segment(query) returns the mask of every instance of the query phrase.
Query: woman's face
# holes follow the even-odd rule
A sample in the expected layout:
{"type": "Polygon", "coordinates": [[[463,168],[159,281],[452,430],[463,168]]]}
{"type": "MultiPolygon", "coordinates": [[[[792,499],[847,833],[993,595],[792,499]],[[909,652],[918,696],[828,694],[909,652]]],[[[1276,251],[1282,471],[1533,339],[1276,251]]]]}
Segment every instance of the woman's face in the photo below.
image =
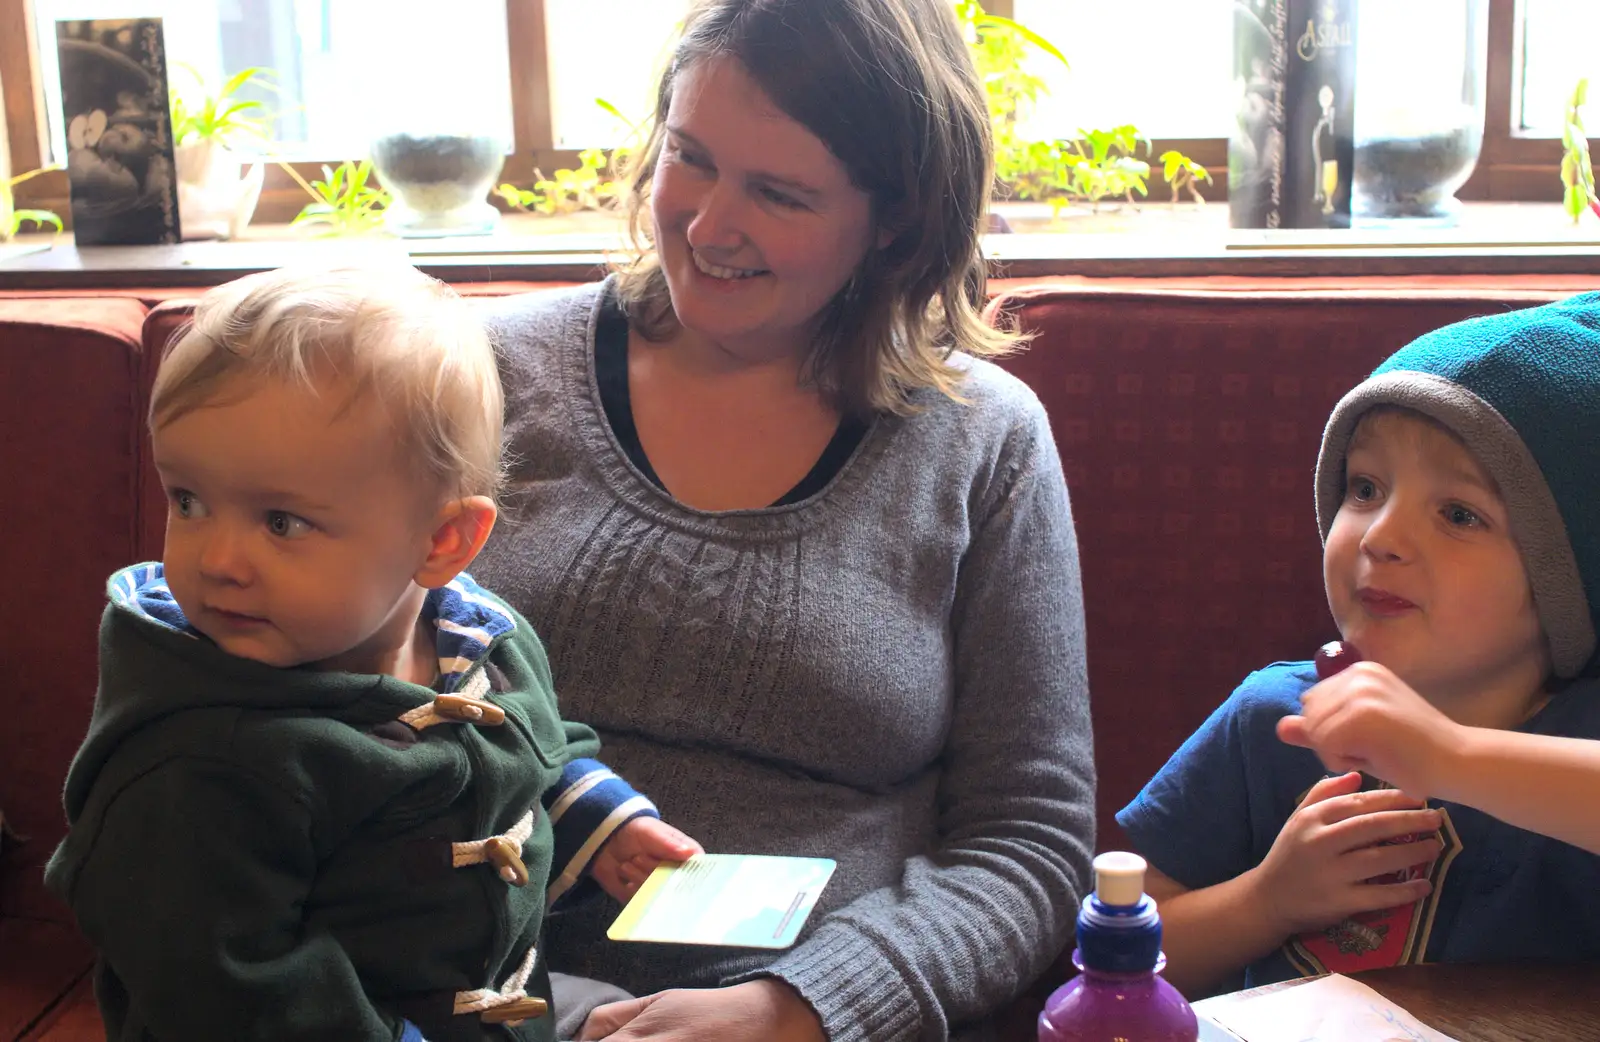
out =
{"type": "Polygon", "coordinates": [[[845,167],[816,135],[778,110],[737,60],[719,56],[692,65],[679,73],[673,89],[661,153],[655,169],[651,203],[657,245],[676,316],[684,329],[741,358],[755,361],[805,353],[825,307],[847,282],[877,238],[868,195],[852,183],[845,167]]]}

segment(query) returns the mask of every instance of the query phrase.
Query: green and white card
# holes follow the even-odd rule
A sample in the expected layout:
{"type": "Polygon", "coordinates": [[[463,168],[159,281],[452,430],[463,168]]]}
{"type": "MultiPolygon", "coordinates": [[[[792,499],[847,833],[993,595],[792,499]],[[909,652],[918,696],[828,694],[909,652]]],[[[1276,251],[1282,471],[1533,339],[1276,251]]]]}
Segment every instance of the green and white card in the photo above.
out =
{"type": "Polygon", "coordinates": [[[791,947],[837,865],[832,859],[749,855],[701,854],[679,865],[660,865],[634,895],[607,932],[610,940],[781,949],[791,947]]]}

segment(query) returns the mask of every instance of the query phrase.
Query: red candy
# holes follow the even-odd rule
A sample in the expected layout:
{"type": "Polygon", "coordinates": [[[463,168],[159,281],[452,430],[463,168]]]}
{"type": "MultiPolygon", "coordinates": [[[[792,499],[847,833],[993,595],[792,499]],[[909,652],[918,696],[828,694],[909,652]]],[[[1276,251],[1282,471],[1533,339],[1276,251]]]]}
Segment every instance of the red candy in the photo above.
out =
{"type": "Polygon", "coordinates": [[[1347,642],[1333,641],[1318,648],[1313,659],[1318,680],[1326,680],[1353,664],[1362,661],[1362,655],[1355,645],[1347,642]]]}
{"type": "MultiPolygon", "coordinates": [[[[1319,680],[1326,680],[1364,658],[1354,644],[1340,641],[1332,641],[1318,648],[1313,658],[1314,666],[1319,680]]],[[[1430,865],[1425,862],[1399,871],[1369,878],[1363,881],[1369,884],[1394,884],[1427,877],[1430,865]]],[[[1373,844],[1377,846],[1405,843],[1421,840],[1434,836],[1442,836],[1438,832],[1402,835],[1373,844]]],[[[1389,787],[1384,783],[1370,779],[1380,787],[1389,787]]]]}

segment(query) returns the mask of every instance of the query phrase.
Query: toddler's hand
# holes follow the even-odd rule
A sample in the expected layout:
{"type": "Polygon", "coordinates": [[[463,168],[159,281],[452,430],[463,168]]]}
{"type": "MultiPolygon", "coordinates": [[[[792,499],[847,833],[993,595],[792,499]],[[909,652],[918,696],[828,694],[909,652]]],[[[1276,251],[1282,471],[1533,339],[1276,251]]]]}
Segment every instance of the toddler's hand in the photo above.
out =
{"type": "Polygon", "coordinates": [[[1353,773],[1324,779],[1313,786],[1279,834],[1266,858],[1253,872],[1262,907],[1283,937],[1329,926],[1353,915],[1412,903],[1428,893],[1431,885],[1426,878],[1388,884],[1371,880],[1433,860],[1442,847],[1432,834],[1440,825],[1440,814],[1394,788],[1360,792],[1361,776],[1353,773]],[[1416,834],[1426,834],[1426,838],[1410,839],[1416,834]]]}
{"type": "Polygon", "coordinates": [[[1302,715],[1284,717],[1277,725],[1278,736],[1287,743],[1313,749],[1330,771],[1365,771],[1420,799],[1435,793],[1451,750],[1460,747],[1459,726],[1425,700],[1387,668],[1374,662],[1358,662],[1310,688],[1302,697],[1302,715]]]}
{"type": "Polygon", "coordinates": [[[626,902],[659,864],[681,862],[704,851],[698,842],[657,818],[642,816],[633,818],[618,829],[595,856],[589,866],[589,872],[605,891],[620,902],[626,902]]]}

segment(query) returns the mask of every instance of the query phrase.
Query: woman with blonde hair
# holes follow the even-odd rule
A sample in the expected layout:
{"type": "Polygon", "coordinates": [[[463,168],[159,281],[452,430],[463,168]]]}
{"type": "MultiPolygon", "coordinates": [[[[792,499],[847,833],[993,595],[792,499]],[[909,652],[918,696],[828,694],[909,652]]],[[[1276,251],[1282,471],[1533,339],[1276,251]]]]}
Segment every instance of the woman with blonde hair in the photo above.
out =
{"type": "Polygon", "coordinates": [[[564,708],[601,732],[606,757],[711,852],[830,856],[839,866],[796,946],[785,952],[609,943],[604,932],[618,908],[602,899],[551,920],[545,950],[565,1031],[611,1040],[938,1040],[979,1025],[1044,970],[1068,939],[1093,847],[1094,780],[1077,549],[1062,470],[1042,407],[1027,388],[986,359],[1011,350],[1017,338],[982,323],[986,271],[979,247],[993,171],[986,103],[947,0],[708,0],[694,5],[664,76],[629,198],[639,253],[601,285],[503,300],[492,313],[507,395],[510,515],[477,567],[544,635],[564,708]],[[606,982],[639,997],[588,1011],[607,992],[567,975],[606,982]]]}

